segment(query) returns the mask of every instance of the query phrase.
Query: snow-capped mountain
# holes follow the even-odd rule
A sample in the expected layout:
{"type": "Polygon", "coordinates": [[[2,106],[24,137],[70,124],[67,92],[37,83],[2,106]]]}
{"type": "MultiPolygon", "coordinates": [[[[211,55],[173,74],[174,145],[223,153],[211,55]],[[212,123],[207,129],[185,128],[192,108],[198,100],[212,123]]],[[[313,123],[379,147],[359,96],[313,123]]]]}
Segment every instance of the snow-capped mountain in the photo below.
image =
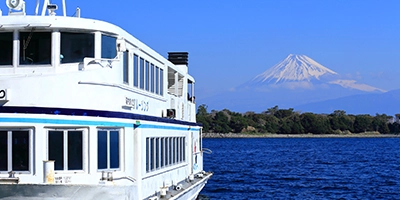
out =
{"type": "Polygon", "coordinates": [[[305,55],[297,55],[291,54],[283,60],[254,78],[250,81],[238,87],[239,88],[257,88],[262,87],[294,89],[313,89],[330,87],[333,85],[338,85],[344,88],[370,92],[385,92],[384,90],[364,84],[359,83],[355,80],[344,79],[336,72],[322,65],[305,55]]]}
{"type": "Polygon", "coordinates": [[[272,83],[270,82],[276,83],[288,81],[302,81],[306,80],[309,81],[314,78],[319,80],[320,76],[328,74],[336,75],[337,73],[329,69],[318,63],[312,59],[304,55],[297,55],[291,54],[283,60],[271,68],[260,74],[255,77],[252,81],[255,82],[263,82],[272,83]]]}
{"type": "Polygon", "coordinates": [[[372,94],[379,94],[385,92],[384,90],[349,79],[344,78],[338,73],[322,65],[310,58],[304,55],[295,55],[291,54],[283,60],[267,70],[241,85],[229,91],[222,92],[214,96],[202,99],[201,97],[197,100],[201,104],[206,104],[210,109],[221,110],[225,108],[234,111],[244,112],[249,111],[261,112],[277,105],[281,108],[292,108],[296,109],[296,106],[330,100],[353,95],[372,94]]]}

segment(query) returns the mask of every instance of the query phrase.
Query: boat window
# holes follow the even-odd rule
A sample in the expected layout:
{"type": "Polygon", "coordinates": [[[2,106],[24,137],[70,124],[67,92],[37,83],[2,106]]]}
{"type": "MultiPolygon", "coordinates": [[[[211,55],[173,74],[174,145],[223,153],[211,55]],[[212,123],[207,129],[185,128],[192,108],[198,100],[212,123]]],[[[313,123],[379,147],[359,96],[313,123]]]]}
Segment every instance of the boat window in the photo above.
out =
{"type": "Polygon", "coordinates": [[[144,65],[144,59],[142,58],[140,58],[140,89],[144,89],[144,68],[145,70],[144,65]]]}
{"type": "Polygon", "coordinates": [[[132,70],[134,70],[133,74],[134,72],[133,76],[134,80],[134,87],[138,87],[138,55],[135,54],[134,57],[134,61],[133,59],[134,64],[133,65],[134,69],[132,70]]]}
{"type": "Polygon", "coordinates": [[[149,70],[149,63],[150,62],[146,61],[145,70],[145,74],[146,76],[145,81],[146,85],[145,83],[145,88],[148,92],[149,90],[149,85],[150,81],[149,78],[150,80],[149,76],[150,78],[149,73],[150,73],[149,70]]]}
{"type": "Polygon", "coordinates": [[[156,138],[155,145],[155,166],[156,164],[155,168],[159,168],[161,167],[160,164],[160,138],[156,138]]]}
{"type": "Polygon", "coordinates": [[[125,84],[129,84],[129,51],[125,51],[123,55],[123,81],[125,84]]]}
{"type": "Polygon", "coordinates": [[[116,45],[116,38],[114,37],[109,36],[105,35],[102,35],[101,53],[101,57],[104,58],[113,59],[117,56],[116,45]]]}
{"type": "MultiPolygon", "coordinates": [[[[181,97],[183,94],[183,84],[184,76],[178,73],[178,72],[171,68],[168,68],[168,93],[172,94],[176,96],[181,97]],[[176,73],[177,75],[177,80],[176,77],[176,73]]],[[[163,92],[161,90],[161,96],[163,92]]]]}
{"type": "Polygon", "coordinates": [[[165,149],[165,138],[161,138],[160,145],[161,151],[162,149],[160,156],[160,166],[161,168],[165,166],[165,151],[162,150],[165,149]]]}
{"type": "Polygon", "coordinates": [[[7,131],[0,131],[0,171],[8,171],[8,152],[8,136],[7,131]]]}
{"type": "Polygon", "coordinates": [[[12,65],[13,49],[13,33],[9,32],[4,32],[6,33],[0,33],[0,47],[2,48],[2,52],[0,54],[0,65],[12,65]]]}
{"type": "Polygon", "coordinates": [[[150,163],[152,163],[148,160],[150,160],[150,138],[146,138],[146,171],[149,172],[151,168],[150,167],[150,163]]]}
{"type": "Polygon", "coordinates": [[[146,140],[146,172],[150,172],[155,170],[160,169],[184,162],[186,161],[185,156],[186,154],[184,146],[185,142],[185,137],[147,137],[146,140]]]}
{"type": "Polygon", "coordinates": [[[36,32],[33,31],[29,32],[20,32],[20,65],[30,65],[35,64],[33,65],[44,64],[51,64],[51,32],[36,32]]]}
{"type": "Polygon", "coordinates": [[[185,156],[186,156],[185,153],[185,140],[184,139],[186,138],[182,137],[180,138],[181,140],[181,160],[182,162],[186,161],[185,156]]]}
{"type": "Polygon", "coordinates": [[[156,85],[156,94],[159,94],[159,67],[156,67],[156,79],[155,77],[156,85]]]}
{"type": "Polygon", "coordinates": [[[119,156],[119,151],[120,153],[119,146],[119,130],[98,130],[98,169],[117,169],[120,167],[119,156]]]}
{"type": "Polygon", "coordinates": [[[84,57],[88,57],[93,58],[94,56],[94,34],[84,33],[74,33],[62,32],[61,34],[61,38],[60,63],[70,63],[83,62],[84,57]]]}
{"type": "Polygon", "coordinates": [[[162,97],[163,95],[163,82],[164,84],[163,77],[163,69],[160,68],[160,93],[159,93],[162,97]]]}
{"type": "Polygon", "coordinates": [[[170,143],[170,147],[169,152],[170,150],[169,154],[170,152],[170,163],[168,164],[172,165],[174,162],[174,142],[173,138],[169,138],[170,143]]]}
{"type": "Polygon", "coordinates": [[[154,152],[154,138],[150,138],[148,142],[149,142],[147,147],[148,149],[148,157],[147,159],[148,165],[147,164],[148,168],[149,166],[148,171],[152,171],[150,170],[154,169],[154,164],[153,160],[154,154],[153,156],[154,152]]]}
{"type": "Polygon", "coordinates": [[[193,81],[188,79],[187,85],[188,95],[188,101],[194,103],[195,103],[194,90],[194,83],[193,81]]]}
{"type": "Polygon", "coordinates": [[[82,153],[83,155],[82,142],[82,131],[68,131],[68,170],[82,170],[83,168],[83,160],[82,153]]]}
{"type": "Polygon", "coordinates": [[[151,64],[151,68],[150,75],[151,76],[150,79],[150,88],[152,93],[154,93],[154,74],[155,76],[154,72],[155,68],[154,64],[151,64]]]}
{"type": "Polygon", "coordinates": [[[30,155],[29,150],[30,152],[30,134],[28,130],[23,130],[21,131],[0,131],[0,171],[29,171],[30,155]]]}
{"type": "Polygon", "coordinates": [[[53,130],[48,132],[48,160],[55,160],[55,170],[83,170],[83,131],[75,130],[53,130]]]}

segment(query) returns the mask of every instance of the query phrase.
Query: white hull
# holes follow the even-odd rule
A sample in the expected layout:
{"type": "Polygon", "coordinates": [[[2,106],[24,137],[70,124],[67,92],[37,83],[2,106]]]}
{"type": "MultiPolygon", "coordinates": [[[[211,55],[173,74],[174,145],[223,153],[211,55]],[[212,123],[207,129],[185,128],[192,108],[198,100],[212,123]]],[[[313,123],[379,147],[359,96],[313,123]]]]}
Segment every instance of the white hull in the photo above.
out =
{"type": "Polygon", "coordinates": [[[169,52],[168,60],[121,28],[103,21],[77,17],[57,16],[52,11],[57,5],[48,5],[50,1],[44,0],[42,15],[26,15],[25,10],[20,12],[13,10],[19,5],[24,7],[24,2],[8,0],[10,9],[7,16],[0,15],[0,108],[0,199],[183,199],[195,199],[212,174],[203,171],[202,125],[196,122],[196,106],[194,92],[195,79],[188,73],[188,52],[169,52]],[[47,8],[51,16],[44,16],[47,8]]]}
{"type": "MultiPolygon", "coordinates": [[[[125,186],[110,184],[100,185],[82,185],[60,184],[20,184],[0,185],[0,199],[5,200],[22,200],[26,199],[33,200],[63,200],[80,199],[84,200],[93,199],[112,200],[116,199],[121,200],[135,200],[138,195],[137,187],[134,185],[129,185],[125,186]]],[[[158,193],[157,198],[173,200],[195,200],[203,188],[212,174],[208,173],[204,178],[197,178],[184,184],[182,189],[178,191],[171,189],[166,196],[161,197],[158,193]]]]}

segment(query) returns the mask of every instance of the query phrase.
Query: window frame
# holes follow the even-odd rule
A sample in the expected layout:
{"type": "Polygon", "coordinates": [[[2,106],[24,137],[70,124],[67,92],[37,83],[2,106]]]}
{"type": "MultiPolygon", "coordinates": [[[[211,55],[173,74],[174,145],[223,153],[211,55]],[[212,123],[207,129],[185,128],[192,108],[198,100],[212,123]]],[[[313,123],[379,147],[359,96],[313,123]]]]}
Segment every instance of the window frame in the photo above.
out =
{"type": "Polygon", "coordinates": [[[144,90],[145,86],[144,87],[145,83],[145,79],[144,81],[145,73],[144,74],[145,65],[144,67],[145,59],[141,57],[140,56],[139,63],[139,88],[143,90],[144,90]]]}
{"type": "Polygon", "coordinates": [[[105,171],[121,171],[122,167],[122,141],[124,140],[121,140],[122,136],[122,132],[121,128],[98,128],[97,131],[97,170],[98,172],[105,171]],[[98,161],[99,159],[99,144],[98,146],[99,139],[98,134],[99,136],[99,131],[106,131],[107,133],[107,168],[105,168],[99,169],[98,161]],[[112,131],[114,131],[118,132],[118,168],[111,168],[111,153],[110,155],[111,150],[110,145],[111,147],[111,139],[110,135],[112,131]]]}
{"type": "Polygon", "coordinates": [[[125,84],[129,85],[129,74],[130,56],[130,52],[128,50],[123,52],[123,84],[125,84]]]}
{"type": "Polygon", "coordinates": [[[133,86],[136,88],[140,87],[139,86],[139,62],[138,64],[139,60],[139,56],[136,54],[134,54],[133,59],[133,86]]]}
{"type": "MultiPolygon", "coordinates": [[[[10,63],[8,64],[0,64],[0,68],[4,68],[11,67],[13,66],[13,62],[14,50],[13,52],[14,45],[13,41],[14,39],[13,32],[1,32],[0,34],[4,34],[4,38],[9,37],[10,40],[1,40],[5,43],[10,43],[11,48],[10,48],[8,53],[11,54],[8,56],[12,56],[9,59],[9,60],[5,57],[8,57],[4,55],[6,54],[2,54],[4,57],[4,61],[6,61],[10,63]]],[[[1,45],[1,41],[0,43],[1,45]]]]}
{"type": "Polygon", "coordinates": [[[145,63],[145,89],[146,91],[150,91],[150,69],[149,71],[150,67],[150,62],[146,60],[145,63]]]}
{"type": "Polygon", "coordinates": [[[60,31],[60,65],[74,63],[79,63],[84,61],[84,58],[94,58],[95,54],[95,33],[86,32],[80,33],[76,32],[60,31]],[[75,47],[73,49],[67,48],[71,46],[75,47]],[[79,42],[82,45],[74,45],[79,42]],[[76,50],[72,52],[69,51],[76,49],[76,50]]]}
{"type": "Polygon", "coordinates": [[[181,164],[186,162],[186,136],[163,137],[157,136],[151,136],[145,138],[145,147],[146,151],[145,162],[145,173],[151,173],[155,171],[161,170],[181,164]]]}
{"type": "Polygon", "coordinates": [[[33,170],[34,161],[33,160],[33,153],[34,149],[33,144],[34,134],[33,129],[28,128],[14,129],[1,128],[0,131],[8,132],[7,133],[7,170],[5,171],[0,171],[0,174],[8,174],[9,171],[13,171],[18,173],[19,174],[31,174],[33,170]],[[14,131],[27,131],[28,133],[28,160],[28,170],[15,170],[13,169],[12,156],[12,147],[13,143],[12,139],[12,132],[14,131]]]}
{"type": "Polygon", "coordinates": [[[117,38],[114,36],[105,34],[101,34],[101,58],[104,59],[114,59],[117,57],[118,53],[116,47],[117,42],[117,38]]]}
{"type": "Polygon", "coordinates": [[[53,35],[51,31],[20,31],[19,33],[18,31],[19,37],[19,45],[18,49],[19,53],[18,64],[19,67],[46,66],[51,66],[52,64],[53,51],[52,50],[52,41],[54,40],[53,35]],[[48,55],[46,59],[46,62],[37,62],[37,60],[35,59],[42,58],[45,53],[40,50],[47,50],[48,55]],[[37,52],[32,59],[31,57],[33,56],[26,56],[26,52],[23,52],[28,49],[33,51],[30,52],[37,52]],[[24,50],[24,40],[21,35],[27,35],[26,41],[30,40],[29,41],[26,49],[24,50]],[[44,42],[39,42],[36,40],[46,40],[44,39],[49,39],[49,43],[45,45],[48,47],[44,47],[44,42]],[[28,62],[28,60],[25,64],[22,59],[28,58],[29,58],[31,63],[28,62]],[[50,37],[44,37],[45,34],[50,37]],[[33,48],[32,45],[36,45],[33,48]],[[37,50],[32,50],[32,49],[36,49],[37,50]],[[30,47],[32,48],[27,48],[30,47]],[[25,58],[24,57],[25,54],[25,58]]]}
{"type": "Polygon", "coordinates": [[[46,156],[47,160],[50,160],[49,156],[50,156],[49,140],[50,138],[50,131],[62,131],[63,133],[63,169],[61,170],[54,170],[56,174],[59,173],[83,173],[88,171],[88,132],[87,128],[49,128],[47,129],[46,130],[46,156]],[[68,170],[68,132],[71,131],[81,131],[82,133],[82,169],[78,169],[68,170]]]}

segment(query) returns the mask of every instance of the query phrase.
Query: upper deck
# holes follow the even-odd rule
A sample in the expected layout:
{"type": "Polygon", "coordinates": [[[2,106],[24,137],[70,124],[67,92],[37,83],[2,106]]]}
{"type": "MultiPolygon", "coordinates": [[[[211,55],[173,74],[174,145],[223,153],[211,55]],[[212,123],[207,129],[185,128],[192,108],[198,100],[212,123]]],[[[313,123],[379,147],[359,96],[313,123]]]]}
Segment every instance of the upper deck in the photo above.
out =
{"type": "Polygon", "coordinates": [[[48,8],[40,15],[27,16],[23,11],[14,12],[11,8],[9,14],[0,16],[0,45],[2,49],[0,56],[0,89],[12,90],[12,99],[0,99],[0,105],[8,106],[23,105],[97,109],[101,108],[114,111],[131,112],[166,117],[168,109],[177,110],[177,119],[195,121],[195,114],[194,98],[187,98],[194,96],[194,79],[188,73],[187,63],[171,62],[121,28],[110,23],[98,20],[76,17],[59,16],[52,14],[48,8]],[[96,101],[101,98],[109,103],[105,105],[96,101]],[[71,100],[70,96],[79,97],[71,100]],[[47,10],[50,15],[45,15],[47,10]],[[65,99],[69,99],[67,103],[65,99]]]}

